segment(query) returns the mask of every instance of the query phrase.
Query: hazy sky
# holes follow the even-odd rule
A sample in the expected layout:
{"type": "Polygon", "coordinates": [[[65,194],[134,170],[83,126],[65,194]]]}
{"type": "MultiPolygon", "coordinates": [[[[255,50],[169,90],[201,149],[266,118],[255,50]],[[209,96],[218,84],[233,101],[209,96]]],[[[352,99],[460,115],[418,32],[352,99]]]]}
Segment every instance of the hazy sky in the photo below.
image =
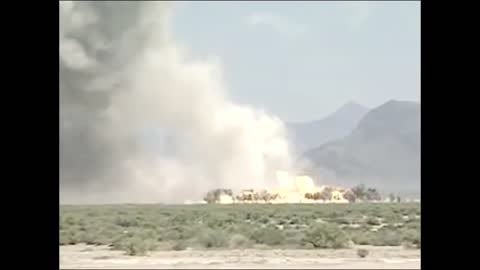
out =
{"type": "Polygon", "coordinates": [[[272,113],[288,121],[305,121],[318,119],[330,113],[348,101],[354,101],[369,107],[375,107],[391,99],[420,101],[420,2],[356,2],[319,1],[303,2],[270,1],[266,2],[247,1],[239,2],[174,2],[173,28],[175,37],[186,47],[195,58],[217,57],[222,64],[227,91],[236,102],[249,104],[272,113]]]}

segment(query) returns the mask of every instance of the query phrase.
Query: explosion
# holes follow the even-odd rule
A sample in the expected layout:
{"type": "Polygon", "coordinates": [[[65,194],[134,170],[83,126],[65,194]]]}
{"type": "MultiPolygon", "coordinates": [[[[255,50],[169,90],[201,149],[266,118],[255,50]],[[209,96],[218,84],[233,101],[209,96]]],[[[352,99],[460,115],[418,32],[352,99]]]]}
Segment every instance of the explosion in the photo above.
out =
{"type": "Polygon", "coordinates": [[[328,186],[315,186],[313,179],[308,176],[293,176],[289,173],[285,171],[276,171],[277,187],[270,190],[267,189],[257,192],[253,189],[244,189],[237,195],[233,195],[232,189],[218,189],[208,192],[203,200],[208,203],[229,204],[236,203],[271,203],[273,204],[280,203],[347,203],[355,201],[355,197],[350,189],[328,186]]]}
{"type": "Polygon", "coordinates": [[[257,187],[271,185],[266,179],[278,168],[291,169],[292,159],[283,123],[276,117],[249,106],[236,104],[229,96],[228,89],[222,79],[222,67],[215,58],[193,59],[173,35],[171,24],[172,13],[167,3],[158,1],[61,1],[59,10],[60,24],[60,203],[170,203],[181,202],[188,198],[200,196],[203,190],[220,186],[230,186],[237,189],[244,184],[257,187]],[[165,136],[151,136],[163,146],[155,150],[145,143],[144,134],[153,129],[164,131],[165,136]]]}

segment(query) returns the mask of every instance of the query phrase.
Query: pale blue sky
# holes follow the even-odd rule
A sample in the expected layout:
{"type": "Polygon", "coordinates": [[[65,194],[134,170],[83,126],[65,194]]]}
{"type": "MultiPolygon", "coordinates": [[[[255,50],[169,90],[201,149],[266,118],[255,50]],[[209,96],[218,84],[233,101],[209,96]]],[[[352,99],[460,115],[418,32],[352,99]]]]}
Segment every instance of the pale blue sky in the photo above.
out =
{"type": "Polygon", "coordinates": [[[331,1],[291,2],[281,1],[197,2],[174,2],[173,26],[175,36],[196,57],[218,56],[223,66],[223,72],[228,92],[235,102],[249,104],[274,114],[287,121],[306,121],[318,119],[332,112],[348,101],[354,101],[369,107],[375,107],[391,99],[420,101],[420,2],[359,2],[355,1],[345,2],[331,1]]]}

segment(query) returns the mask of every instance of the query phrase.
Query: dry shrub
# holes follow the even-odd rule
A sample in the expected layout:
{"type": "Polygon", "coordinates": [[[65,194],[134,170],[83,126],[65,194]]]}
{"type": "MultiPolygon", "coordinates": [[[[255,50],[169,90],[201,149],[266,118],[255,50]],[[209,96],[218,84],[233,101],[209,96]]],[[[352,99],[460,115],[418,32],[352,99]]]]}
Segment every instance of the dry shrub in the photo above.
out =
{"type": "Polygon", "coordinates": [[[375,246],[399,246],[402,244],[403,240],[401,234],[400,234],[396,231],[389,230],[385,229],[383,229],[373,234],[374,238],[372,244],[375,246]]]}
{"type": "Polygon", "coordinates": [[[182,240],[178,241],[176,241],[171,247],[172,250],[177,251],[185,250],[188,246],[186,242],[182,240]]]}
{"type": "Polygon", "coordinates": [[[347,247],[348,243],[348,237],[338,226],[331,224],[325,223],[315,225],[313,228],[312,228],[307,231],[303,242],[311,243],[315,248],[331,248],[336,249],[343,248],[347,247]]]}
{"type": "Polygon", "coordinates": [[[368,250],[364,249],[358,249],[357,251],[357,255],[362,258],[366,257],[369,253],[368,250]]]}
{"type": "Polygon", "coordinates": [[[258,229],[253,232],[251,236],[251,239],[255,241],[256,243],[261,244],[265,244],[271,246],[279,245],[283,243],[285,239],[285,236],[278,230],[271,228],[261,228],[263,229],[258,229]]]}
{"type": "Polygon", "coordinates": [[[226,247],[228,243],[228,238],[223,231],[216,231],[212,229],[208,228],[201,230],[196,239],[196,242],[202,246],[202,247],[209,248],[213,248],[226,247]]]}
{"type": "Polygon", "coordinates": [[[250,248],[253,246],[253,242],[245,236],[240,234],[234,234],[230,239],[229,243],[229,247],[235,249],[241,249],[250,248]]]}

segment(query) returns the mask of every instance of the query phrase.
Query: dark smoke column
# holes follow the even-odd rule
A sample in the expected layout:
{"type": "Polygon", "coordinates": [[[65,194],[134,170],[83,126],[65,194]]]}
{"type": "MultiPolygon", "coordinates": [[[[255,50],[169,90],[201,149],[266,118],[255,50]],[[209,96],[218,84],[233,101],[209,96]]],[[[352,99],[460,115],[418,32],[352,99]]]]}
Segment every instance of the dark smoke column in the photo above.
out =
{"type": "MultiPolygon", "coordinates": [[[[138,151],[134,135],[116,125],[109,112],[112,106],[112,97],[120,92],[129,90],[128,69],[135,59],[136,55],[142,51],[149,37],[149,27],[140,15],[152,4],[131,1],[121,2],[78,2],[62,1],[60,5],[60,135],[60,191],[71,196],[84,193],[104,191],[122,183],[122,163],[138,151]]],[[[161,17],[163,13],[156,13],[161,17]]]]}
{"type": "Polygon", "coordinates": [[[169,30],[169,13],[164,2],[157,1],[141,2],[119,2],[60,2],[60,176],[61,202],[182,202],[188,199],[201,199],[204,191],[220,186],[237,189],[245,185],[253,187],[265,187],[271,184],[268,176],[280,168],[288,170],[291,162],[283,124],[279,119],[245,105],[239,106],[229,99],[222,80],[221,65],[214,59],[192,61],[184,51],[173,39],[169,30]],[[151,128],[165,128],[176,134],[180,134],[170,154],[155,152],[141,144],[142,133],[151,128]]]}

